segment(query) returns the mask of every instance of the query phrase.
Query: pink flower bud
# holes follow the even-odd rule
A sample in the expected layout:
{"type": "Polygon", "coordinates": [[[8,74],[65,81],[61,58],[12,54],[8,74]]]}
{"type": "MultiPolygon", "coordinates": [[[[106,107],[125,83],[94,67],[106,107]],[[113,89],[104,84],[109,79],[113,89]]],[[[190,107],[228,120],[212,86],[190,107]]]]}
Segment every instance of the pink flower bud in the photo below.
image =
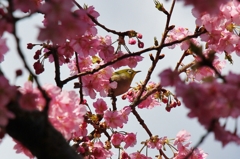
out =
{"type": "Polygon", "coordinates": [[[136,40],[133,38],[129,38],[128,44],[129,43],[131,45],[132,45],[136,44],[136,40]]]}
{"type": "Polygon", "coordinates": [[[137,33],[137,38],[142,39],[142,34],[141,33],[137,33]]]}
{"type": "Polygon", "coordinates": [[[139,48],[143,48],[144,47],[144,43],[140,41],[138,41],[138,46],[139,48]]]}

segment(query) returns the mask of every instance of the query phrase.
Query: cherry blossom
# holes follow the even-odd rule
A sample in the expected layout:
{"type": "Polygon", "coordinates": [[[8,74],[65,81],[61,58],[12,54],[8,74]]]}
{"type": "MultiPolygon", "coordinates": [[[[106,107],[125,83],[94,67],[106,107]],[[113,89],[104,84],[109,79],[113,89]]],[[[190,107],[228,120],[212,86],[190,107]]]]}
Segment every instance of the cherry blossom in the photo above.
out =
{"type": "Polygon", "coordinates": [[[0,110],[0,125],[2,126],[6,126],[8,122],[8,119],[11,119],[15,117],[15,116],[12,112],[8,110],[7,105],[11,100],[15,98],[16,92],[16,87],[10,85],[8,81],[5,77],[1,75],[0,78],[0,110]]]}
{"type": "Polygon", "coordinates": [[[129,147],[133,147],[137,142],[136,138],[136,134],[132,133],[128,133],[127,136],[126,134],[124,140],[125,144],[124,148],[127,149],[129,147]]]}
{"type": "Polygon", "coordinates": [[[124,138],[124,135],[120,133],[114,133],[111,137],[111,142],[114,146],[118,146],[122,143],[120,142],[123,142],[124,138]]]}
{"type": "Polygon", "coordinates": [[[148,157],[138,152],[133,153],[129,154],[130,158],[133,159],[151,159],[151,157],[148,157]]]}
{"type": "Polygon", "coordinates": [[[204,26],[204,27],[208,32],[200,36],[202,41],[203,41],[207,42],[208,48],[220,53],[224,51],[228,52],[226,53],[231,53],[238,49],[238,44],[239,38],[238,34],[239,30],[238,27],[240,23],[239,19],[235,17],[237,17],[239,12],[238,8],[240,3],[234,0],[232,1],[228,1],[228,3],[222,1],[218,1],[219,4],[223,3],[222,5],[218,7],[219,11],[217,14],[210,14],[209,12],[203,13],[200,12],[195,9],[193,10],[193,14],[196,18],[196,24],[199,26],[204,26]]]}
{"type": "MultiPolygon", "coordinates": [[[[173,29],[169,31],[169,32],[166,39],[165,43],[171,43],[173,41],[180,40],[184,38],[189,35],[193,35],[192,34],[187,28],[177,27],[173,29]]],[[[190,44],[190,42],[196,44],[194,45],[198,45],[198,43],[195,39],[192,39],[188,40],[183,41],[185,42],[180,43],[180,45],[181,49],[185,51],[186,50],[189,48],[190,44]]],[[[169,46],[168,48],[172,49],[175,48],[176,44],[169,46]]]]}
{"type": "Polygon", "coordinates": [[[180,130],[182,131],[179,131],[174,141],[174,145],[176,145],[184,143],[184,142],[189,140],[191,136],[190,133],[185,130],[180,130]]]}
{"type": "Polygon", "coordinates": [[[106,111],[108,107],[107,106],[106,102],[102,99],[97,99],[97,101],[93,103],[93,107],[95,108],[95,112],[98,114],[104,114],[104,111],[106,111]]]}
{"type": "Polygon", "coordinates": [[[121,114],[117,111],[112,111],[106,110],[104,114],[104,118],[108,126],[112,127],[113,128],[122,127],[123,125],[121,118],[121,114]]]}
{"type": "Polygon", "coordinates": [[[25,1],[19,0],[15,0],[13,1],[15,9],[19,9],[24,12],[30,12],[28,11],[34,12],[40,7],[42,0],[29,0],[25,1]],[[27,3],[28,5],[25,4],[27,3]]]}
{"type": "Polygon", "coordinates": [[[196,1],[194,0],[181,0],[184,1],[185,6],[186,5],[193,5],[194,7],[194,9],[198,10],[200,12],[206,12],[210,13],[215,14],[219,12],[219,8],[221,4],[224,4],[229,1],[225,0],[217,0],[219,1],[211,0],[196,1]]]}
{"type": "Polygon", "coordinates": [[[177,83],[181,81],[179,76],[177,72],[174,72],[170,70],[172,69],[167,69],[163,71],[159,74],[159,76],[161,79],[161,85],[164,86],[173,86],[177,84],[177,83]]]}
{"type": "Polygon", "coordinates": [[[0,62],[4,61],[4,56],[8,51],[9,49],[6,43],[6,39],[0,38],[0,62]]]}

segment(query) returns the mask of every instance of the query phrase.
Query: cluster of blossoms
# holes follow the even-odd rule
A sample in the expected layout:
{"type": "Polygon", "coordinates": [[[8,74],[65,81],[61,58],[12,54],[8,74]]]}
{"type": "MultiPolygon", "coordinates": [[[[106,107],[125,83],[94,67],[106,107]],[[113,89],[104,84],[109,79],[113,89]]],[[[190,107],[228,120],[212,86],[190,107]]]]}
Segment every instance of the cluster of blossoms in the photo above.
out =
{"type": "Polygon", "coordinates": [[[209,81],[203,83],[199,83],[193,82],[187,84],[180,79],[178,73],[167,69],[160,74],[161,82],[161,86],[174,86],[176,91],[176,96],[181,97],[185,105],[190,111],[187,115],[192,118],[196,117],[201,124],[207,129],[211,128],[214,133],[217,140],[221,141],[224,146],[230,142],[234,142],[240,145],[240,136],[237,135],[236,132],[231,132],[227,130],[225,126],[220,123],[219,119],[225,119],[231,117],[236,120],[240,116],[240,112],[239,101],[240,100],[239,93],[240,76],[232,73],[230,73],[225,77],[226,82],[221,83],[218,81],[213,79],[209,81]],[[234,92],[234,95],[230,93],[228,92],[234,92]]]}
{"type": "MultiPolygon", "coordinates": [[[[150,95],[140,103],[139,103],[137,107],[141,109],[145,108],[150,109],[151,109],[157,106],[160,106],[161,102],[165,104],[167,104],[166,105],[165,109],[169,112],[170,112],[172,108],[176,108],[176,107],[181,105],[180,101],[168,90],[162,89],[160,89],[160,85],[152,81],[148,83],[144,91],[143,92],[142,96],[144,96],[148,93],[154,89],[158,89],[154,93],[150,95]]],[[[128,99],[128,101],[132,103],[135,100],[139,93],[142,87],[142,83],[140,82],[141,83],[137,83],[137,86],[132,88],[126,93],[122,95],[122,99],[128,99]]]]}
{"type": "Polygon", "coordinates": [[[189,141],[191,136],[186,130],[182,130],[177,134],[175,139],[169,139],[165,136],[166,137],[162,137],[154,136],[152,137],[148,140],[145,143],[148,148],[160,150],[164,147],[169,146],[170,148],[174,148],[175,151],[173,153],[174,156],[173,159],[181,159],[186,157],[189,156],[189,158],[196,159],[205,159],[207,156],[207,154],[203,152],[204,151],[198,148],[197,148],[193,150],[190,146],[191,142],[189,141]],[[170,141],[174,140],[174,142],[173,143],[170,141]]]}
{"type": "MultiPolygon", "coordinates": [[[[239,18],[239,2],[235,0],[226,2],[224,1],[207,1],[211,4],[219,7],[212,7],[217,9],[218,12],[213,11],[214,13],[208,11],[207,7],[194,8],[193,10],[193,14],[196,18],[196,25],[202,27],[206,30],[206,33],[200,35],[201,40],[206,43],[206,50],[202,51],[202,54],[208,58],[210,52],[215,52],[215,57],[212,64],[220,73],[223,67],[224,68],[227,59],[231,62],[233,62],[227,58],[223,60],[220,60],[219,56],[224,52],[226,57],[231,57],[230,56],[234,51],[238,55],[240,55],[239,46],[240,48],[239,39],[239,27],[240,23],[239,18]]],[[[208,67],[202,67],[196,68],[192,69],[188,69],[186,73],[189,79],[200,81],[205,78],[211,76],[215,76],[215,71],[208,67]]],[[[187,29],[179,27],[170,30],[166,39],[166,44],[176,40],[179,40],[187,36],[193,34],[187,29]]],[[[180,44],[181,49],[185,51],[189,49],[190,43],[195,45],[200,46],[196,39],[191,39],[185,41],[180,44]]],[[[195,60],[193,60],[197,63],[202,60],[197,57],[191,52],[195,60]]],[[[201,3],[202,5],[206,5],[210,7],[209,3],[201,3]]],[[[176,46],[172,45],[168,47],[172,49],[176,46]]],[[[193,2],[189,1],[184,1],[187,3],[193,3],[193,2]]],[[[194,3],[199,3],[195,0],[194,3]]],[[[200,5],[196,4],[199,7],[200,5]]]]}
{"type": "MultiPolygon", "coordinates": [[[[56,129],[62,133],[64,137],[68,140],[72,138],[72,134],[77,132],[78,130],[79,132],[79,126],[84,122],[83,117],[86,113],[86,107],[84,104],[80,104],[79,105],[80,101],[78,94],[77,95],[75,91],[67,91],[61,90],[59,87],[49,84],[43,86],[43,88],[47,93],[51,99],[51,101],[49,107],[49,117],[50,121],[56,129]]],[[[45,105],[45,100],[39,90],[33,87],[31,82],[27,82],[20,90],[23,94],[20,99],[20,106],[24,109],[31,111],[36,109],[41,111],[45,105]]]]}
{"type": "MultiPolygon", "coordinates": [[[[145,147],[153,149],[162,150],[166,145],[170,147],[171,149],[174,148],[175,150],[173,153],[173,159],[180,159],[188,156],[188,154],[190,158],[197,159],[205,159],[208,155],[201,150],[202,149],[197,148],[193,150],[190,146],[190,135],[187,131],[183,130],[177,134],[176,138],[172,139],[168,139],[166,136],[160,138],[157,136],[152,137],[148,140],[144,142],[141,142],[145,145],[143,146],[145,147]],[[170,141],[173,140],[173,142],[170,141]]],[[[141,151],[131,153],[127,153],[126,150],[129,146],[133,146],[136,142],[136,135],[132,133],[126,133],[114,132],[111,137],[111,142],[114,147],[121,149],[121,153],[119,155],[120,158],[125,159],[140,159],[138,158],[145,159],[152,159],[152,157],[148,157],[148,156],[142,153],[143,148],[141,151]],[[120,147],[122,142],[125,142],[124,148],[120,147]]],[[[111,148],[106,141],[105,146],[100,142],[101,143],[97,142],[95,143],[91,143],[90,145],[90,149],[91,149],[91,145],[93,146],[96,144],[101,145],[101,147],[97,147],[98,152],[95,150],[96,148],[91,150],[91,155],[92,153],[91,157],[104,158],[112,156],[113,154],[106,150],[108,148],[106,147],[111,148]],[[95,153],[93,152],[96,151],[95,153]]],[[[86,152],[85,150],[88,145],[89,147],[89,144],[85,143],[79,150],[81,152],[86,152]]]]}
{"type": "MultiPolygon", "coordinates": [[[[177,40],[180,40],[190,35],[192,35],[192,32],[190,31],[186,28],[178,27],[176,27],[174,28],[168,32],[167,39],[166,37],[165,43],[170,43],[177,40]]],[[[192,43],[196,45],[200,45],[199,44],[196,39],[190,39],[189,41],[185,41],[179,44],[181,49],[185,51],[186,50],[190,47],[190,43],[192,43]]],[[[176,44],[172,45],[167,48],[173,49],[175,48],[176,44]]]]}
{"type": "MultiPolygon", "coordinates": [[[[191,80],[200,81],[209,76],[214,77],[215,75],[215,71],[208,67],[192,67],[194,68],[190,68],[186,71],[188,79],[191,80]]],[[[179,44],[175,44],[168,47],[168,48],[173,49],[174,49],[176,45],[180,45],[181,50],[185,51],[186,56],[188,55],[192,55],[196,64],[200,62],[201,62],[201,58],[200,58],[194,54],[195,53],[191,51],[191,49],[190,45],[200,46],[200,43],[195,39],[191,39],[189,40],[183,41],[183,42],[179,44]]],[[[166,43],[170,43],[177,40],[180,40],[190,35],[193,35],[188,29],[179,27],[171,30],[169,32],[166,39],[166,43]]],[[[220,72],[224,68],[226,64],[226,60],[220,60],[220,59],[216,53],[212,65],[220,72]]],[[[207,48],[209,49],[205,49],[202,53],[206,58],[213,52],[212,48],[207,48]]]]}
{"type": "Polygon", "coordinates": [[[206,42],[206,46],[207,45],[209,49],[213,50],[219,53],[224,52],[228,54],[234,53],[235,51],[238,56],[240,51],[239,38],[239,27],[240,23],[239,16],[239,9],[240,3],[235,0],[232,1],[227,1],[229,2],[224,5],[220,5],[219,10],[220,10],[218,14],[213,14],[213,15],[205,12],[203,13],[196,11],[198,10],[193,10],[193,14],[196,18],[196,25],[201,26],[203,26],[207,31],[207,33],[200,36],[202,41],[206,42]]]}
{"type": "MultiPolygon", "coordinates": [[[[214,77],[216,76],[216,72],[211,68],[207,66],[198,66],[199,67],[194,67],[186,70],[186,72],[188,80],[193,81],[201,81],[209,77],[214,77]]],[[[226,65],[227,61],[224,59],[225,60],[220,60],[220,59],[216,54],[214,56],[214,60],[212,62],[213,67],[219,72],[221,72],[226,65]]],[[[206,49],[207,50],[204,50],[203,54],[207,59],[211,53],[211,51],[210,49],[206,49]]],[[[197,66],[200,63],[201,63],[202,59],[197,56],[193,58],[195,59],[194,61],[197,66]]]]}

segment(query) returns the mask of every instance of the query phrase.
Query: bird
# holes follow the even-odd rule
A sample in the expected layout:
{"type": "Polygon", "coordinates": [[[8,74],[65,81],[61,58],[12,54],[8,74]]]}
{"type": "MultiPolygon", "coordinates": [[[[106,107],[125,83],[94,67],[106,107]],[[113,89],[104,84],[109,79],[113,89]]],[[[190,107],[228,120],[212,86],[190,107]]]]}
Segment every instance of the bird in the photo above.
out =
{"type": "Polygon", "coordinates": [[[108,96],[115,95],[113,96],[118,96],[122,94],[123,94],[129,90],[131,83],[133,79],[137,73],[142,72],[140,71],[136,71],[132,69],[120,69],[122,70],[115,71],[111,77],[110,80],[110,82],[115,82],[113,81],[117,82],[117,88],[113,89],[111,88],[110,87],[108,96]]]}

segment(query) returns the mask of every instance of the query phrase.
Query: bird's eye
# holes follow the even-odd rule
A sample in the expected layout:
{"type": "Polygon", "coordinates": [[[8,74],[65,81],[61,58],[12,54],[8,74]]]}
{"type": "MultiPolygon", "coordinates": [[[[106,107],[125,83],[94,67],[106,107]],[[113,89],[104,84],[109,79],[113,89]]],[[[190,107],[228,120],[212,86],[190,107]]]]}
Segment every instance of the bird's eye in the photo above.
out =
{"type": "Polygon", "coordinates": [[[130,74],[132,74],[133,71],[129,69],[128,72],[130,74]]]}

